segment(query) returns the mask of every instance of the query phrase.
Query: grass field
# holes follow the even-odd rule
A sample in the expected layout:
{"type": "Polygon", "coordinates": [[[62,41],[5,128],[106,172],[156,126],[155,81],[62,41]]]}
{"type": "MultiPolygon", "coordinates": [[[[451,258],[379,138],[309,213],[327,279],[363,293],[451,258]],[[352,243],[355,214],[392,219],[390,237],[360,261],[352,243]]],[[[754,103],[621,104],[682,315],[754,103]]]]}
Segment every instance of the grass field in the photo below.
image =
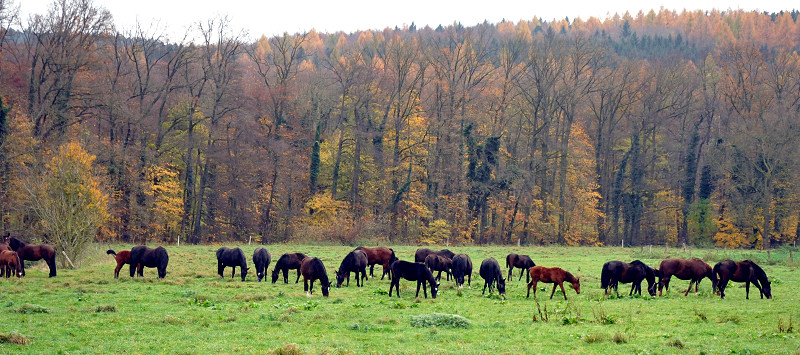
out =
{"type": "MultiPolygon", "coordinates": [[[[471,286],[459,294],[453,283],[442,280],[438,298],[414,299],[415,282],[401,281],[401,298],[388,297],[389,280],[369,279],[365,287],[333,288],[329,298],[323,298],[316,284],[314,296],[308,298],[301,283],[257,283],[253,271],[243,284],[239,277],[222,279],[216,275],[215,246],[167,246],[171,259],[166,280],[158,281],[155,269],[145,269],[145,279],[129,279],[127,265],[118,280],[113,279],[114,259],[102,253],[108,246],[97,246],[94,255],[80,270],[59,270],[56,278],[48,279],[45,265],[29,266],[26,278],[0,280],[0,353],[270,353],[657,353],[799,353],[797,293],[800,283],[795,264],[786,252],[738,251],[622,248],[522,247],[505,246],[449,248],[470,255],[475,266],[471,286]],[[711,282],[704,280],[697,295],[682,296],[689,282],[673,279],[669,294],[660,298],[627,296],[629,286],[620,286],[621,297],[604,297],[599,285],[600,270],[604,261],[641,259],[653,267],[664,257],[700,257],[712,264],[724,258],[758,260],[771,279],[774,300],[759,299],[758,291],[751,287],[751,299],[746,301],[743,284],[732,284],[724,301],[711,294],[711,282]],[[507,282],[507,298],[481,295],[483,281],[476,273],[482,259],[496,257],[505,271],[505,255],[511,252],[530,255],[537,265],[563,267],[581,278],[582,293],[578,295],[567,285],[568,301],[558,292],[551,301],[549,285],[540,285],[537,300],[525,298],[526,279],[507,282]],[[436,316],[432,313],[456,314],[466,319],[436,316]],[[443,322],[436,326],[426,326],[425,319],[443,322]]],[[[353,247],[336,246],[268,245],[272,258],[269,273],[282,253],[300,251],[322,259],[331,278],[340,261],[353,247]]],[[[402,260],[412,260],[416,246],[393,247],[402,260]]],[[[254,246],[243,246],[251,269],[254,246]]],[[[131,247],[114,245],[115,250],[131,247]]]]}

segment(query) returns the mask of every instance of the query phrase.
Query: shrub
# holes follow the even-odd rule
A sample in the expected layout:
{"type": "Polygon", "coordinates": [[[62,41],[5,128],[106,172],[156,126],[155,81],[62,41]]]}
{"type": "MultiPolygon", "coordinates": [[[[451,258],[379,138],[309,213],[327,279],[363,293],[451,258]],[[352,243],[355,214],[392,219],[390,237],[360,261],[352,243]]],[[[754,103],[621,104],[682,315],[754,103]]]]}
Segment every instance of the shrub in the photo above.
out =
{"type": "Polygon", "coordinates": [[[50,313],[50,310],[47,308],[39,305],[26,303],[22,306],[14,311],[16,313],[30,314],[39,313],[50,313]]]}
{"type": "Polygon", "coordinates": [[[28,340],[26,336],[18,333],[19,332],[14,331],[10,333],[0,333],[0,343],[14,344],[21,345],[28,345],[28,340]]]}
{"type": "Polygon", "coordinates": [[[303,353],[302,351],[296,343],[285,343],[272,351],[271,354],[278,355],[302,355],[303,353]]]}
{"type": "Polygon", "coordinates": [[[459,315],[453,314],[434,313],[430,314],[424,314],[411,317],[411,325],[414,327],[440,327],[463,328],[467,328],[471,324],[469,320],[459,315]]]}

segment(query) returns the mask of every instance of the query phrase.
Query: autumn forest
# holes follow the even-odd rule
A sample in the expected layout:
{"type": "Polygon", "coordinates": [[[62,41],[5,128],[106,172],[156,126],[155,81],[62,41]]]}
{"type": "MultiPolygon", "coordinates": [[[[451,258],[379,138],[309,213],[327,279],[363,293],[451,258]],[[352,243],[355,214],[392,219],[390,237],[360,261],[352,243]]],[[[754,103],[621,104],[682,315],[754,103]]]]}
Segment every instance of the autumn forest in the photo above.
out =
{"type": "Polygon", "coordinates": [[[766,248],[794,243],[800,231],[800,54],[799,12],[693,11],[654,10],[599,19],[532,20],[471,25],[443,24],[435,28],[411,25],[352,33],[298,33],[252,40],[222,16],[195,25],[182,40],[168,39],[153,25],[118,30],[110,14],[88,0],[56,0],[48,13],[21,19],[10,0],[0,0],[0,230],[35,239],[58,234],[69,213],[53,216],[56,188],[80,202],[63,203],[68,211],[88,204],[88,217],[69,222],[71,233],[88,233],[101,241],[186,243],[233,242],[273,243],[293,240],[341,244],[383,241],[399,244],[448,244],[683,245],[766,248]]]}

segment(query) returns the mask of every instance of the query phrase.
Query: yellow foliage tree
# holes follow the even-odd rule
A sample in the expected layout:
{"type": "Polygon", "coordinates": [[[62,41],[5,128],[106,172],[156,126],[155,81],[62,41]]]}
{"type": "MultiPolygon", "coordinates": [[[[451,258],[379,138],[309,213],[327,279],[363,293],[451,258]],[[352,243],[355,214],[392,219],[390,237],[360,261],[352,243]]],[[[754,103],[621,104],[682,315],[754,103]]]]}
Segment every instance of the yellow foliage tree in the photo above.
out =
{"type": "MultiPolygon", "coordinates": [[[[107,205],[108,197],[102,190],[99,182],[92,172],[92,164],[96,157],[90,154],[77,143],[72,142],[62,145],[41,174],[31,174],[24,184],[29,197],[30,206],[38,218],[43,230],[47,235],[46,241],[54,245],[57,251],[64,251],[73,262],[79,262],[88,246],[95,237],[99,226],[109,218],[107,205]]],[[[62,268],[67,265],[62,259],[62,268]]]]}
{"type": "Polygon", "coordinates": [[[148,183],[145,192],[152,200],[152,215],[150,228],[153,235],[166,235],[171,237],[175,236],[179,226],[183,206],[182,195],[182,188],[179,179],[179,172],[174,167],[167,165],[153,165],[145,169],[145,173],[148,183]]]}
{"type": "Polygon", "coordinates": [[[750,244],[746,234],[741,232],[729,219],[721,217],[717,222],[718,232],[713,237],[714,240],[717,246],[719,246],[730,249],[746,246],[750,244]]]}

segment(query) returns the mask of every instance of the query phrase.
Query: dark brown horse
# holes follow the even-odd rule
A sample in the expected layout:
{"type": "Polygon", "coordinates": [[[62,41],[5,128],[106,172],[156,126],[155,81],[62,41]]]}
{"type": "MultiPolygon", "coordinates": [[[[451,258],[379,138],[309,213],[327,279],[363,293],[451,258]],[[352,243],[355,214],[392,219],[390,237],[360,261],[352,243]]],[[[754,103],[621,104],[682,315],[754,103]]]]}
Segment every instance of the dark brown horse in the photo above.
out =
{"type": "Polygon", "coordinates": [[[355,272],[357,287],[361,287],[364,283],[364,281],[367,278],[366,273],[366,267],[368,263],[368,258],[364,250],[356,249],[347,254],[341,263],[339,269],[335,271],[335,275],[337,283],[335,287],[340,288],[345,279],[347,280],[347,286],[349,287],[350,272],[355,272]]]}
{"type": "Polygon", "coordinates": [[[124,264],[130,264],[130,251],[126,250],[123,250],[117,253],[113,250],[107,250],[107,254],[115,256],[115,261],[118,263],[114,271],[114,277],[116,280],[119,276],[119,273],[124,264]]]}
{"type": "Polygon", "coordinates": [[[529,275],[528,271],[530,267],[536,266],[532,259],[527,255],[520,255],[512,253],[507,255],[506,261],[506,265],[508,269],[508,274],[507,279],[510,281],[512,278],[512,272],[514,268],[521,268],[520,275],[518,282],[524,273],[526,277],[526,282],[529,282],[529,275]]]}
{"type": "Polygon", "coordinates": [[[492,292],[493,286],[496,282],[498,293],[501,295],[505,294],[505,281],[502,277],[502,274],[499,263],[494,258],[490,257],[482,261],[482,262],[479,268],[479,275],[485,280],[482,294],[485,292],[488,285],[490,295],[492,292]]]}
{"type": "Polygon", "coordinates": [[[166,269],[168,265],[169,259],[168,253],[164,247],[160,246],[154,249],[153,249],[143,245],[131,248],[130,271],[130,276],[134,278],[134,272],[138,271],[137,276],[143,277],[143,267],[153,268],[157,268],[158,277],[161,279],[165,278],[167,272],[166,269]]]}
{"type": "Polygon", "coordinates": [[[693,283],[695,286],[695,293],[697,293],[699,282],[704,278],[712,279],[712,267],[699,258],[685,259],[670,258],[662,261],[659,268],[656,272],[659,279],[659,298],[664,288],[668,289],[671,276],[675,276],[682,280],[690,280],[689,288],[685,291],[685,297],[690,292],[693,283]]]}
{"type": "Polygon", "coordinates": [[[426,248],[419,248],[415,253],[415,262],[420,263],[424,263],[426,258],[430,254],[434,254],[438,255],[452,259],[456,254],[447,249],[443,249],[438,251],[434,251],[430,249],[426,248]]]}
{"type": "Polygon", "coordinates": [[[320,259],[315,257],[307,257],[302,260],[300,271],[304,279],[304,290],[308,293],[309,297],[313,292],[313,284],[315,280],[319,280],[324,298],[329,296],[329,290],[331,286],[331,282],[329,282],[328,276],[324,265],[320,259]]]}
{"type": "Polygon", "coordinates": [[[285,253],[280,257],[276,263],[275,267],[272,274],[272,282],[273,284],[277,282],[280,273],[282,270],[284,278],[284,282],[288,284],[288,274],[289,270],[293,269],[297,269],[297,276],[296,283],[299,282],[300,275],[301,273],[300,269],[302,264],[302,260],[306,259],[306,255],[302,253],[285,253]]]}
{"type": "Polygon", "coordinates": [[[223,274],[225,267],[232,267],[232,279],[235,275],[236,267],[240,267],[240,276],[243,283],[249,270],[247,266],[246,258],[244,252],[238,247],[234,248],[222,247],[216,251],[216,256],[218,260],[218,274],[223,278],[225,278],[223,274]]]}
{"type": "Polygon", "coordinates": [[[0,276],[1,278],[4,274],[6,278],[10,278],[12,274],[18,276],[16,277],[21,278],[23,274],[21,264],[22,263],[18,256],[16,252],[8,250],[0,251],[0,276]]]}
{"type": "Polygon", "coordinates": [[[631,283],[631,290],[629,296],[636,292],[641,295],[641,282],[646,279],[648,284],[647,291],[652,296],[656,295],[655,271],[641,261],[637,260],[630,263],[615,260],[604,263],[601,273],[601,288],[605,289],[605,294],[608,295],[611,288],[618,294],[618,283],[631,283]]]}
{"type": "Polygon", "coordinates": [[[452,268],[453,276],[459,288],[463,287],[465,277],[467,277],[468,285],[471,285],[471,277],[473,266],[471,260],[469,256],[465,254],[458,254],[453,257],[452,263],[452,268]]]}
{"type": "Polygon", "coordinates": [[[30,245],[14,237],[7,237],[7,241],[10,248],[17,253],[21,261],[22,273],[24,277],[25,273],[24,261],[35,261],[43,259],[45,260],[50,270],[49,277],[56,277],[56,265],[55,261],[56,253],[53,247],[47,244],[35,245],[30,245]]]}
{"type": "Polygon", "coordinates": [[[452,266],[452,260],[443,256],[435,254],[430,254],[425,258],[424,264],[433,272],[438,271],[438,274],[436,278],[438,282],[441,278],[441,273],[444,272],[446,273],[446,279],[449,280],[450,278],[452,266]]]}
{"type": "Polygon", "coordinates": [[[557,286],[559,285],[566,301],[567,298],[563,283],[568,281],[577,294],[580,294],[580,280],[570,273],[560,268],[556,267],[551,268],[540,266],[534,266],[529,269],[531,280],[528,284],[528,290],[527,297],[529,297],[531,288],[534,288],[534,298],[536,294],[537,282],[554,283],[550,298],[552,299],[557,286]]]}
{"type": "Polygon", "coordinates": [[[370,270],[370,277],[374,277],[374,266],[379,263],[383,268],[383,272],[381,280],[388,274],[391,280],[391,271],[390,264],[397,260],[393,249],[386,247],[377,247],[371,248],[362,246],[355,249],[364,251],[366,253],[370,270]]]}
{"type": "Polygon", "coordinates": [[[731,260],[724,260],[713,266],[712,279],[712,288],[720,295],[722,299],[725,299],[725,290],[729,281],[740,282],[744,282],[746,287],[746,299],[749,299],[749,287],[751,282],[759,290],[762,300],[765,295],[768,299],[772,299],[771,290],[771,285],[764,270],[754,262],[750,260],[746,260],[739,262],[735,262],[731,260]]]}

